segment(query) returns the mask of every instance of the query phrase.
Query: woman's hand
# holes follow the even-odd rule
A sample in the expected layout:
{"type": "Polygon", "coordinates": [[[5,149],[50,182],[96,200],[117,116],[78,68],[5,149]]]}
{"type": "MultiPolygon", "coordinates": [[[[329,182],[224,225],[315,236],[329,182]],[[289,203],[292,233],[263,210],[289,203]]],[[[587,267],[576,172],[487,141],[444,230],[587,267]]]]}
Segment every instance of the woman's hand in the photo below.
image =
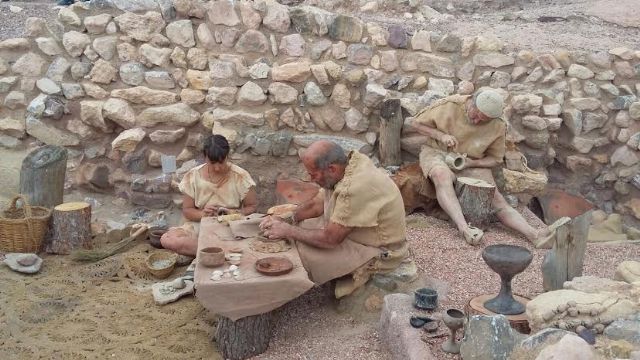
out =
{"type": "Polygon", "coordinates": [[[202,211],[203,211],[204,216],[208,216],[209,217],[214,216],[218,216],[220,207],[215,205],[206,205],[202,211]]]}

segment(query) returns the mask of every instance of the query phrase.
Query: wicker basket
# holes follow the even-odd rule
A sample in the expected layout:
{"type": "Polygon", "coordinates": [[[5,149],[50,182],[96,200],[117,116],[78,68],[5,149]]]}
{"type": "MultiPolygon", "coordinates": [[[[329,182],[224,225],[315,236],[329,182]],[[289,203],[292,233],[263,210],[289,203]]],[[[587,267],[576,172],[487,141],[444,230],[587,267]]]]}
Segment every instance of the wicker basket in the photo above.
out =
{"type": "Polygon", "coordinates": [[[4,211],[0,218],[0,251],[5,252],[35,253],[41,250],[42,243],[48,229],[51,210],[44,207],[36,206],[30,206],[23,195],[16,195],[13,199],[9,208],[4,211]],[[18,200],[22,200],[23,207],[19,208],[16,205],[18,200]]]}
{"type": "Polygon", "coordinates": [[[163,279],[168,277],[171,273],[175,267],[178,255],[175,253],[168,251],[155,251],[147,258],[146,265],[148,270],[150,274],[159,279],[163,279]]]}

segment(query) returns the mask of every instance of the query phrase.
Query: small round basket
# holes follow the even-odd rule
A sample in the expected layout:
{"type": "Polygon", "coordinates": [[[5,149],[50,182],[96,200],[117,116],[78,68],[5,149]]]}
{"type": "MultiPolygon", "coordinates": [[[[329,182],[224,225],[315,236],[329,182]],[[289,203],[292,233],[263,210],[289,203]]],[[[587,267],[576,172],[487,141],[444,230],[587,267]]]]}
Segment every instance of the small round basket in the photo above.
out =
{"type": "Polygon", "coordinates": [[[178,255],[175,253],[167,251],[156,251],[151,254],[147,259],[146,264],[148,270],[150,274],[159,279],[163,279],[168,277],[174,269],[178,255]]]}

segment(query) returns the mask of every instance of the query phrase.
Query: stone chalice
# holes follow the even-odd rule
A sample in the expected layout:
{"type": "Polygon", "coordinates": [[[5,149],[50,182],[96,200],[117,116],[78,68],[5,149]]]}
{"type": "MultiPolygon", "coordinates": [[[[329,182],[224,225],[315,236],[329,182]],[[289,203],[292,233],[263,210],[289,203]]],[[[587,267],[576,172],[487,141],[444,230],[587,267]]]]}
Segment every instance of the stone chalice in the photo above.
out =
{"type": "Polygon", "coordinates": [[[526,307],[521,303],[515,300],[512,294],[511,285],[512,278],[526,269],[532,261],[532,255],[530,251],[523,247],[513,245],[499,244],[488,246],[484,249],[482,256],[487,265],[501,277],[501,287],[500,291],[496,297],[485,302],[484,304],[485,308],[495,313],[507,315],[514,315],[523,313],[526,307]]]}

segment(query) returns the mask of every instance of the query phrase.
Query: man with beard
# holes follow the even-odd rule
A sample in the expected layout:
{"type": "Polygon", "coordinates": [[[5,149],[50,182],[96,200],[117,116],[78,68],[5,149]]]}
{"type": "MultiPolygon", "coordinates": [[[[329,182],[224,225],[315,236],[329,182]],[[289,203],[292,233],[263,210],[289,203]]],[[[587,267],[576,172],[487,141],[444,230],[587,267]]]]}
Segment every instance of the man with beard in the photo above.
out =
{"type": "Polygon", "coordinates": [[[321,284],[337,278],[335,293],[337,299],[348,295],[368,281],[373,274],[389,272],[398,267],[406,258],[408,251],[406,237],[404,205],[399,190],[386,173],[376,167],[368,157],[356,151],[346,154],[340,146],[330,141],[319,141],[312,144],[300,157],[311,179],[322,188],[316,197],[298,207],[293,216],[293,224],[289,224],[274,217],[267,218],[260,224],[265,236],[271,239],[288,239],[296,242],[303,264],[316,284],[321,284]],[[322,216],[323,224],[312,229],[308,221],[297,227],[297,222],[322,216]]]}

